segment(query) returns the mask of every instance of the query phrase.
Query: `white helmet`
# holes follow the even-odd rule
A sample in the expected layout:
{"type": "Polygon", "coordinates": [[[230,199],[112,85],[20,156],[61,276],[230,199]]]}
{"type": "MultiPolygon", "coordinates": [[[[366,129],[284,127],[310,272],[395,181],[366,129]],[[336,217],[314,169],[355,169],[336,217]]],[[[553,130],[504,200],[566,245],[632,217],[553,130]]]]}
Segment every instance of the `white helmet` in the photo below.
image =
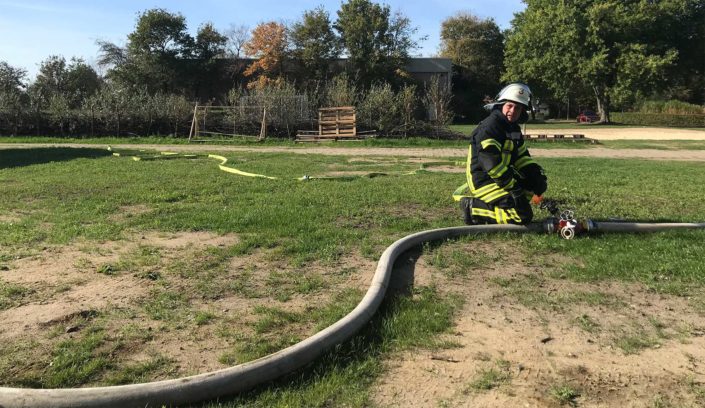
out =
{"type": "Polygon", "coordinates": [[[527,110],[531,108],[531,104],[532,94],[527,84],[516,82],[515,83],[511,83],[506,86],[499,92],[495,98],[495,102],[484,106],[486,109],[490,110],[496,106],[502,104],[503,102],[510,101],[523,105],[527,110]]]}

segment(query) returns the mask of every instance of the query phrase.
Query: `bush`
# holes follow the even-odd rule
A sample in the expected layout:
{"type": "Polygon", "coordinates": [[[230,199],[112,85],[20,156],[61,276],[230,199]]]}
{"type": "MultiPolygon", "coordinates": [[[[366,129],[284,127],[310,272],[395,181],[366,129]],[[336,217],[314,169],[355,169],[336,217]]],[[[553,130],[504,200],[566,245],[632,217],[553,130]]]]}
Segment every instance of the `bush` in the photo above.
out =
{"type": "Polygon", "coordinates": [[[375,129],[382,135],[388,135],[394,132],[401,124],[401,115],[399,115],[400,107],[397,101],[397,96],[388,82],[381,84],[374,84],[369,90],[362,101],[358,106],[358,116],[362,126],[375,129]]]}
{"type": "Polygon", "coordinates": [[[705,107],[698,105],[688,103],[677,100],[661,101],[650,100],[642,102],[638,109],[639,113],[660,113],[676,115],[701,114],[705,114],[705,107]]]}
{"type": "Polygon", "coordinates": [[[324,102],[327,107],[334,107],[355,106],[358,96],[358,90],[354,83],[350,80],[346,74],[342,74],[333,78],[326,86],[324,102]]]}
{"type": "Polygon", "coordinates": [[[612,122],[631,125],[657,126],[668,127],[683,127],[688,128],[705,127],[705,114],[681,114],[651,113],[629,112],[625,113],[613,112],[610,114],[612,122]]]}

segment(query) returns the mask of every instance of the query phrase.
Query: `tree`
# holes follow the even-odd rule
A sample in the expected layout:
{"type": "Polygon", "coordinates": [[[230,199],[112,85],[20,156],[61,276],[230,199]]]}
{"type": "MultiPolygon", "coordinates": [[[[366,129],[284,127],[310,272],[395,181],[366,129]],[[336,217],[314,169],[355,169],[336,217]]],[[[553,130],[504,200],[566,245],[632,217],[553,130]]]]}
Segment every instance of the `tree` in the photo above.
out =
{"type": "Polygon", "coordinates": [[[477,119],[482,113],[482,101],[485,96],[492,95],[500,88],[500,77],[503,70],[504,48],[504,37],[499,28],[493,19],[483,19],[467,13],[459,13],[442,21],[440,53],[442,57],[450,58],[454,65],[454,103],[456,112],[470,119],[477,119]]]}
{"type": "Polygon", "coordinates": [[[194,60],[188,62],[188,67],[191,71],[189,75],[194,94],[203,100],[211,96],[217,92],[217,85],[225,68],[222,58],[226,55],[226,51],[227,37],[216,30],[211,23],[205,23],[200,26],[197,33],[193,53],[194,60]]]}
{"type": "Polygon", "coordinates": [[[331,61],[338,57],[340,53],[340,43],[332,28],[329,15],[322,6],[304,13],[301,21],[294,23],[290,31],[290,36],[293,47],[293,56],[302,63],[308,78],[317,79],[322,79],[326,77],[331,65],[331,61]]]}
{"type": "Polygon", "coordinates": [[[194,56],[199,59],[208,60],[223,57],[225,53],[228,39],[227,37],[219,32],[213,27],[212,23],[208,22],[200,26],[198,30],[195,42],[195,51],[194,56]]]}
{"type": "Polygon", "coordinates": [[[660,35],[650,40],[673,46],[678,52],[677,61],[668,68],[666,87],[663,92],[663,96],[668,99],[678,99],[697,104],[705,104],[705,45],[705,23],[705,2],[697,0],[682,2],[667,2],[672,11],[653,23],[652,29],[660,35]]]}
{"type": "Polygon", "coordinates": [[[48,104],[51,99],[55,96],[65,94],[66,83],[66,62],[64,57],[56,55],[51,55],[40,64],[39,71],[33,84],[38,90],[38,94],[45,104],[48,104]]]}
{"type": "Polygon", "coordinates": [[[453,113],[450,106],[452,95],[452,90],[450,84],[437,75],[434,75],[428,83],[426,83],[424,91],[424,105],[429,115],[429,119],[433,125],[433,130],[436,137],[440,137],[442,133],[452,121],[453,117],[453,113]]]}
{"type": "Polygon", "coordinates": [[[16,134],[19,126],[20,118],[25,102],[26,97],[25,93],[26,85],[25,83],[26,73],[24,69],[13,67],[4,61],[0,61],[0,124],[6,119],[12,128],[12,133],[16,134]]]}
{"type": "Polygon", "coordinates": [[[127,85],[140,85],[147,86],[151,93],[158,91],[171,91],[182,89],[186,78],[183,60],[192,57],[192,53],[195,46],[193,38],[188,34],[185,18],[182,14],[175,14],[159,8],[139,13],[134,31],[128,35],[128,42],[125,49],[103,40],[98,42],[101,54],[98,61],[102,65],[113,65],[107,76],[127,85]]]}
{"type": "Polygon", "coordinates": [[[229,29],[227,30],[225,34],[228,40],[227,47],[229,56],[239,60],[244,49],[244,45],[249,41],[250,37],[250,32],[249,28],[245,25],[237,25],[231,24],[229,29]]]}
{"type": "Polygon", "coordinates": [[[391,41],[387,53],[388,58],[392,59],[392,65],[396,67],[401,67],[407,62],[412,52],[420,48],[420,42],[427,40],[429,36],[422,36],[417,39],[414,39],[418,32],[418,27],[412,26],[411,20],[402,13],[397,11],[392,16],[390,20],[389,34],[391,41]]]}
{"type": "Polygon", "coordinates": [[[244,53],[244,46],[250,39],[250,29],[245,25],[239,25],[231,24],[224,34],[227,36],[226,53],[231,62],[226,67],[226,71],[229,75],[232,83],[237,82],[238,77],[242,74],[248,63],[243,59],[244,53]]]}
{"type": "Polygon", "coordinates": [[[33,98],[38,105],[43,108],[48,108],[52,100],[59,97],[62,103],[53,102],[57,106],[65,104],[67,109],[76,109],[80,107],[83,101],[97,91],[100,85],[100,80],[94,69],[85,63],[82,59],[73,57],[68,65],[64,57],[54,55],[49,57],[41,63],[39,71],[34,82],[31,86],[33,98]]]}
{"type": "Polygon", "coordinates": [[[245,76],[253,76],[257,73],[260,73],[258,80],[250,82],[249,87],[255,87],[258,85],[264,85],[269,81],[274,81],[282,76],[284,60],[287,56],[288,44],[288,40],[286,28],[283,24],[272,21],[260,24],[253,30],[251,39],[244,46],[245,55],[258,58],[245,71],[245,76]]]}
{"type": "Polygon", "coordinates": [[[462,68],[464,77],[475,79],[479,82],[489,82],[494,85],[498,84],[503,68],[503,59],[504,55],[503,36],[498,26],[492,18],[483,20],[473,15],[465,13],[460,13],[453,17],[450,17],[443,21],[441,27],[441,47],[440,52],[441,56],[451,59],[454,64],[462,68]]]}
{"type": "Polygon", "coordinates": [[[97,92],[101,85],[101,80],[94,68],[85,63],[83,59],[73,57],[66,70],[65,86],[67,91],[67,95],[69,106],[73,109],[79,108],[85,100],[97,92]]]}
{"type": "Polygon", "coordinates": [[[416,30],[410,26],[410,21],[398,13],[391,17],[389,6],[376,4],[368,0],[351,0],[342,4],[338,14],[338,18],[333,27],[338,31],[354,75],[365,85],[370,85],[374,80],[393,79],[398,70],[402,69],[411,51],[418,47],[418,42],[412,37],[416,30]]]}
{"type": "Polygon", "coordinates": [[[594,97],[602,122],[609,122],[609,114],[613,101],[623,106],[644,93],[654,92],[663,82],[663,77],[668,67],[676,61],[678,53],[670,44],[652,41],[660,35],[655,29],[659,21],[672,15],[676,4],[684,6],[694,0],[669,0],[657,2],[642,0],[586,0],[581,2],[538,0],[526,0],[527,8],[516,15],[507,39],[505,55],[506,72],[502,79],[509,81],[514,80],[536,81],[551,91],[557,98],[568,99],[573,90],[590,89],[594,97]]]}
{"type": "Polygon", "coordinates": [[[164,57],[185,57],[190,56],[190,49],[193,43],[193,39],[187,32],[187,27],[185,17],[179,13],[171,13],[164,9],[157,8],[146,11],[138,15],[137,23],[134,31],[128,35],[128,51],[134,55],[154,55],[164,57]]]}

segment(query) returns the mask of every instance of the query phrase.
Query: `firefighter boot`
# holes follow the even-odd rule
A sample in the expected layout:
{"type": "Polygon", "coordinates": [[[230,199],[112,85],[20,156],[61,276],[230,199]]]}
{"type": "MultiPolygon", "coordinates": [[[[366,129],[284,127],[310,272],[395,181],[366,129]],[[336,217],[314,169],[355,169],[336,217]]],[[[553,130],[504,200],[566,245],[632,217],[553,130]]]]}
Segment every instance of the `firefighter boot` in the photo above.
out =
{"type": "Polygon", "coordinates": [[[464,223],[467,225],[474,225],[475,223],[472,217],[472,209],[473,199],[468,197],[463,197],[460,201],[460,206],[463,218],[464,223]]]}

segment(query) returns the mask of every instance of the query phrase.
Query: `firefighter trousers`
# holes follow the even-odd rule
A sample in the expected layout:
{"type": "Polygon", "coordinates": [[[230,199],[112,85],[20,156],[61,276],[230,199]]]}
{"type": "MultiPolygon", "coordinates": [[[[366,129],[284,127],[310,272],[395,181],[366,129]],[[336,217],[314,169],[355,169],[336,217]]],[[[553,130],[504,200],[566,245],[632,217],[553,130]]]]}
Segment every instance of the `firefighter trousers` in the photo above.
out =
{"type": "Polygon", "coordinates": [[[511,197],[507,197],[500,200],[495,204],[489,204],[476,198],[472,200],[472,207],[470,211],[473,223],[478,224],[515,224],[524,225],[529,223],[533,217],[533,212],[528,200],[516,204],[511,197]]]}

